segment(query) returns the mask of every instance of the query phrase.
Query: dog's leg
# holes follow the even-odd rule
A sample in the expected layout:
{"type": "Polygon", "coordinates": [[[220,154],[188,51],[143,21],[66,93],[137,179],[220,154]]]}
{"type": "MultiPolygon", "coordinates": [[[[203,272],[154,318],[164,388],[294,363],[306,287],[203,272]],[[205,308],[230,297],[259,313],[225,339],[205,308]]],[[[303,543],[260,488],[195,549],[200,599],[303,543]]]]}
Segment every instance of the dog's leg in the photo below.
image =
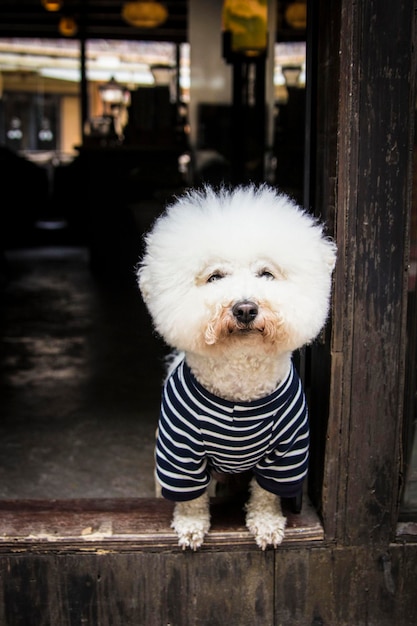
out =
{"type": "Polygon", "coordinates": [[[246,513],[246,525],[250,533],[253,535],[258,546],[264,551],[269,544],[276,547],[283,541],[286,519],[282,513],[280,498],[274,494],[268,492],[259,486],[255,478],[252,478],[250,485],[250,495],[249,500],[245,507],[246,513]]]}
{"type": "Polygon", "coordinates": [[[154,481],[155,497],[158,498],[162,498],[162,491],[161,486],[158,480],[157,475],[155,470],[154,472],[154,481]]]}
{"type": "Polygon", "coordinates": [[[186,502],[176,502],[171,526],[178,535],[178,543],[184,551],[189,546],[193,551],[202,546],[205,534],[209,531],[210,523],[209,496],[207,492],[197,498],[186,502]]]}

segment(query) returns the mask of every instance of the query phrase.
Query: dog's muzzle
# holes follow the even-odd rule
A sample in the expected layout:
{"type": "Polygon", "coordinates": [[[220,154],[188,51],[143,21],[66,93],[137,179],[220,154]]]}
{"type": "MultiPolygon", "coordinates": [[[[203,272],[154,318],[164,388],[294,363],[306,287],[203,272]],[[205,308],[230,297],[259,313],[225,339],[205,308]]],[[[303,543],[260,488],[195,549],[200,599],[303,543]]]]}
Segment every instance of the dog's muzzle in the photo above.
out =
{"type": "Polygon", "coordinates": [[[244,301],[240,301],[234,304],[232,308],[232,313],[235,318],[239,324],[246,326],[253,322],[257,316],[259,311],[257,304],[251,301],[245,300],[244,301]]]}

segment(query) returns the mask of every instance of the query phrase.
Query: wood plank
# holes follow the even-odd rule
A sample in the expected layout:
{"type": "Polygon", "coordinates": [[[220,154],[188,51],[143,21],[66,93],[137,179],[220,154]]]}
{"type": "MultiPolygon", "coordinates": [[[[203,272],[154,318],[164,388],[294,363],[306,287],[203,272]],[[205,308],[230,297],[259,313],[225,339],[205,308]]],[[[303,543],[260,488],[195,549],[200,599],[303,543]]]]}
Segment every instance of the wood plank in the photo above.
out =
{"type": "MultiPolygon", "coordinates": [[[[321,56],[323,70],[332,88],[321,94],[323,99],[330,99],[328,106],[338,118],[333,127],[326,128],[324,144],[334,157],[334,163],[327,163],[327,171],[338,181],[334,189],[329,188],[327,193],[320,198],[321,204],[335,206],[335,232],[338,248],[337,263],[335,268],[331,318],[332,335],[329,349],[331,356],[331,372],[329,392],[329,416],[325,438],[325,457],[323,477],[322,510],[327,539],[339,538],[343,517],[337,512],[344,500],[348,458],[342,446],[349,438],[349,395],[345,392],[350,383],[344,381],[344,375],[348,376],[352,356],[351,347],[347,341],[351,334],[354,321],[352,305],[353,298],[354,262],[356,251],[356,242],[351,232],[355,218],[354,209],[356,164],[359,139],[355,106],[358,80],[357,75],[358,69],[356,64],[351,63],[351,54],[355,46],[357,34],[353,26],[357,17],[358,5],[345,3],[339,0],[332,1],[332,9],[322,0],[323,22],[328,32],[321,56]]],[[[322,175],[330,175],[324,171],[322,175]]]]}
{"type": "MultiPolygon", "coordinates": [[[[134,547],[151,549],[164,548],[177,549],[177,538],[170,526],[173,504],[163,499],[151,499],[42,501],[33,500],[0,502],[0,551],[38,549],[96,550],[98,546],[104,549],[130,550],[134,547]]],[[[249,549],[259,550],[245,527],[242,503],[236,504],[213,498],[211,503],[212,527],[202,549],[209,550],[224,546],[245,546],[249,549]]],[[[294,514],[287,510],[287,528],[284,543],[291,544],[309,541],[322,541],[323,530],[315,510],[306,501],[300,514],[294,514]]]]}
{"type": "Polygon", "coordinates": [[[357,32],[359,46],[351,51],[351,60],[360,70],[358,96],[355,109],[360,139],[357,163],[352,164],[356,187],[355,205],[351,205],[351,219],[355,218],[356,257],[353,290],[352,332],[350,338],[352,350],[352,366],[347,375],[350,381],[349,436],[344,438],[344,453],[349,460],[347,475],[345,537],[348,542],[387,541],[394,531],[399,479],[399,447],[404,387],[405,327],[405,251],[407,247],[407,190],[409,183],[409,163],[414,112],[410,97],[412,30],[414,11],[412,2],[391,5],[362,1],[353,30],[357,32]],[[399,41],[398,32],[404,34],[399,41]]]}
{"type": "Polygon", "coordinates": [[[390,626],[394,624],[404,626],[414,626],[417,622],[417,606],[412,582],[413,578],[412,568],[416,566],[417,546],[391,546],[390,551],[375,547],[323,547],[277,552],[275,556],[276,567],[275,606],[275,623],[287,626],[313,625],[352,626],[390,626]]]}
{"type": "Polygon", "coordinates": [[[82,624],[106,626],[193,626],[210,624],[210,626],[265,626],[273,623],[273,596],[271,592],[273,577],[273,552],[201,553],[185,552],[169,553],[159,552],[61,554],[57,553],[4,556],[0,559],[0,576],[3,582],[3,601],[0,607],[0,623],[9,626],[78,626],[82,624]]]}
{"type": "Polygon", "coordinates": [[[0,624],[10,626],[77,626],[84,624],[107,626],[207,626],[268,626],[284,624],[288,626],[318,626],[324,624],[334,626],[414,626],[417,622],[417,604],[415,600],[415,574],[417,566],[417,545],[391,545],[388,550],[377,546],[370,547],[317,545],[293,546],[287,544],[277,550],[249,551],[244,546],[232,552],[225,547],[216,551],[184,552],[136,550],[119,553],[102,551],[69,553],[58,550],[40,553],[12,553],[0,555],[0,624]]]}
{"type": "MultiPolygon", "coordinates": [[[[352,100],[343,98],[351,86],[351,67],[341,67],[348,61],[345,54],[340,55],[341,43],[340,38],[341,0],[320,0],[316,9],[319,15],[317,42],[317,65],[315,77],[317,84],[315,101],[317,145],[315,178],[314,209],[316,214],[326,221],[330,233],[338,241],[339,251],[334,275],[331,313],[325,333],[311,348],[311,393],[309,402],[311,417],[311,464],[309,484],[310,494],[323,516],[326,538],[333,539],[336,535],[340,516],[337,512],[340,483],[338,479],[340,456],[342,417],[340,406],[342,387],[335,368],[350,357],[343,343],[346,320],[351,324],[349,312],[345,310],[344,293],[347,269],[351,271],[351,267],[344,248],[347,203],[340,203],[340,197],[348,198],[349,188],[343,188],[344,178],[338,178],[339,159],[350,152],[354,128],[352,124],[349,133],[338,134],[338,117],[349,118],[349,106],[352,100]],[[340,78],[341,73],[344,78],[341,85],[340,78]],[[342,156],[338,158],[338,149],[342,156]]],[[[356,9],[351,5],[349,14],[342,19],[350,20],[356,9]]],[[[345,39],[342,45],[350,43],[345,39]]]]}
{"type": "MultiPolygon", "coordinates": [[[[328,12],[330,25],[341,16],[338,32],[340,56],[339,76],[343,77],[334,94],[325,93],[339,109],[338,136],[328,134],[325,142],[338,141],[337,164],[336,228],[339,252],[332,316],[333,337],[332,344],[331,398],[324,473],[323,514],[326,536],[348,543],[387,542],[395,532],[400,471],[400,437],[404,388],[406,264],[410,178],[411,132],[415,105],[411,93],[414,7],[412,2],[391,5],[361,0],[353,4],[348,0],[333,3],[342,13],[328,12]]],[[[327,55],[335,60],[337,51],[334,47],[327,55]]]]}

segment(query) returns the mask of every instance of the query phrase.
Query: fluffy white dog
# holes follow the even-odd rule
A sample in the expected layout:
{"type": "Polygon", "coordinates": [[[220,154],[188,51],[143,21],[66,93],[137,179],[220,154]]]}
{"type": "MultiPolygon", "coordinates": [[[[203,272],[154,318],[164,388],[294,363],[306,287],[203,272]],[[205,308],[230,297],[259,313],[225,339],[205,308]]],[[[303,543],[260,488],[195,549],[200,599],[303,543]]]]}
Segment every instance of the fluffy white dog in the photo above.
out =
{"type": "Polygon", "coordinates": [[[146,249],[138,270],[139,286],[157,331],[169,345],[178,352],[164,384],[156,447],[156,474],[163,496],[176,502],[172,524],[178,536],[180,547],[195,549],[201,546],[210,526],[208,485],[214,477],[251,471],[250,496],[245,508],[247,528],[262,549],[280,544],[283,538],[286,520],[282,513],[280,497],[295,497],[300,491],[307,472],[309,433],[307,411],[303,389],[292,363],[292,352],[313,340],[324,326],[328,312],[332,273],[337,253],[334,243],[324,236],[322,226],[289,198],[266,185],[258,187],[250,185],[229,190],[207,187],[190,191],[173,203],[157,221],[145,240],[146,249]]]}

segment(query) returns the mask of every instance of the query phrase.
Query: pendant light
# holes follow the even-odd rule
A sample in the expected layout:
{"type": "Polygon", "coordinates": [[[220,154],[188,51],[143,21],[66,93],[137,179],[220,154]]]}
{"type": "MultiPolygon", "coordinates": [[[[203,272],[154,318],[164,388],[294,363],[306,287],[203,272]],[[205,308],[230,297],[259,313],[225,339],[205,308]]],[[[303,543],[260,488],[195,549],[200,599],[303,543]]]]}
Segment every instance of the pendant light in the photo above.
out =
{"type": "Polygon", "coordinates": [[[168,16],[168,12],[166,8],[162,3],[152,0],[133,0],[124,3],[122,9],[122,17],[128,24],[138,28],[154,28],[165,22],[168,16]]]}

